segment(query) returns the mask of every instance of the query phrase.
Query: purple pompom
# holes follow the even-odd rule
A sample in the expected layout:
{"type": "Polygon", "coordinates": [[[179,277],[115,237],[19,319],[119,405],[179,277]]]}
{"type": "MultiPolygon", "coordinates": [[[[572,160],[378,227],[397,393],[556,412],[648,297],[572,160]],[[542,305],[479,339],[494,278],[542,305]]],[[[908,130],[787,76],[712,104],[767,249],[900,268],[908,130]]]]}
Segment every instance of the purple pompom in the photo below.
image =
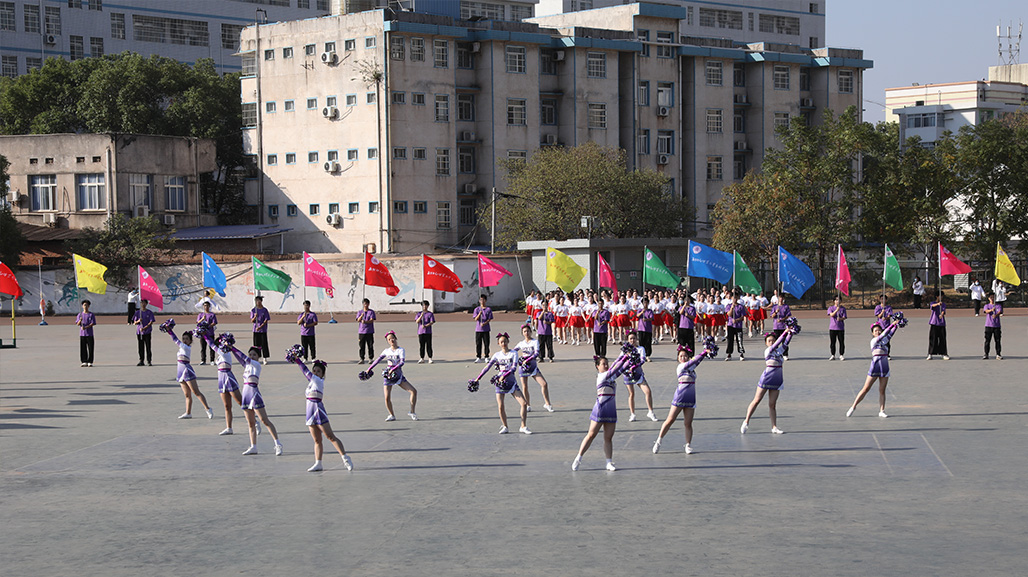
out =
{"type": "Polygon", "coordinates": [[[173,318],[170,318],[159,326],[159,330],[162,332],[167,333],[174,329],[176,323],[173,318]]]}

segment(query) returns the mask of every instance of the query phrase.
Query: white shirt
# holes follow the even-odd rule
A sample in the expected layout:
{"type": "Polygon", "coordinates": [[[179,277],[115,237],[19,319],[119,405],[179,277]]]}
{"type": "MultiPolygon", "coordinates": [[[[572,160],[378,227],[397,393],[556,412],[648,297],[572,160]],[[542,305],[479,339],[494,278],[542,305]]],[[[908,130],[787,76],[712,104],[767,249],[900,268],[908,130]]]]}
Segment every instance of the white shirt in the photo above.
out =
{"type": "Polygon", "coordinates": [[[977,284],[973,284],[969,287],[971,299],[976,300],[982,300],[985,295],[984,288],[977,284]]]}

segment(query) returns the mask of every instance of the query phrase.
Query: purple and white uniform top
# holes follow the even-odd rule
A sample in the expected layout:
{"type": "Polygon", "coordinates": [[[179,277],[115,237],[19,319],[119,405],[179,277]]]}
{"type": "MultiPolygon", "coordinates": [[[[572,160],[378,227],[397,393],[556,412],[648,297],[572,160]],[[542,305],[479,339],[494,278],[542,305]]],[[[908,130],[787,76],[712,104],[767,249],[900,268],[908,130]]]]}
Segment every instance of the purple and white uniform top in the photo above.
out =
{"type": "Polygon", "coordinates": [[[239,386],[236,378],[232,371],[232,352],[227,352],[216,346],[210,338],[205,336],[209,345],[215,353],[215,359],[218,369],[218,383],[219,393],[229,393],[239,390],[239,386]]]}
{"type": "Polygon", "coordinates": [[[402,367],[405,363],[405,350],[401,347],[393,348],[387,347],[369,367],[370,370],[379,363],[384,361],[388,367],[383,371],[383,386],[392,386],[400,384],[405,378],[402,371],[402,367]],[[388,378],[387,374],[389,370],[393,370],[393,379],[388,378]]]}
{"type": "Polygon", "coordinates": [[[868,372],[868,376],[877,377],[890,377],[889,356],[890,342],[896,331],[898,326],[894,323],[887,326],[880,335],[871,339],[870,345],[872,356],[870,367],[868,372]]]}
{"type": "Polygon", "coordinates": [[[323,404],[324,382],[322,378],[315,375],[300,362],[298,361],[302,371],[309,382],[304,393],[307,401],[306,412],[306,423],[308,426],[329,424],[328,416],[323,404]]]}
{"type": "Polygon", "coordinates": [[[241,404],[242,408],[252,410],[260,409],[265,407],[263,399],[258,388],[262,366],[259,362],[251,358],[238,349],[233,348],[233,352],[243,369],[243,382],[241,404]]]}
{"type": "Polygon", "coordinates": [[[785,348],[789,345],[793,334],[789,331],[785,331],[770,347],[767,347],[764,354],[765,362],[765,369],[758,381],[758,387],[771,390],[780,390],[784,383],[782,366],[784,361],[785,348]]]}
{"type": "MultiPolygon", "coordinates": [[[[624,373],[624,384],[629,385],[635,385],[645,381],[645,376],[641,364],[637,366],[632,367],[626,366],[624,373]]],[[[642,363],[647,361],[645,350],[642,346],[637,346],[636,349],[642,363]]]]}
{"type": "Polygon", "coordinates": [[[174,342],[178,345],[178,350],[176,355],[177,359],[177,382],[187,382],[192,380],[196,380],[196,374],[190,363],[191,353],[191,346],[184,343],[175,335],[173,331],[168,332],[174,342]]]}
{"type": "Polygon", "coordinates": [[[506,352],[498,351],[492,356],[487,364],[478,377],[480,380],[492,367],[496,367],[502,377],[500,382],[495,388],[496,394],[510,394],[520,391],[520,389],[516,382],[514,375],[517,359],[517,352],[512,349],[506,352]]]}
{"type": "Polygon", "coordinates": [[[540,374],[538,367],[537,360],[539,353],[539,344],[537,339],[524,340],[515,345],[512,350],[518,353],[521,360],[518,366],[518,377],[533,377],[540,374]]]}
{"type": "Polygon", "coordinates": [[[615,396],[616,390],[616,381],[628,367],[630,358],[623,355],[617,358],[609,367],[609,371],[598,373],[596,382],[597,400],[589,420],[600,423],[617,423],[617,417],[615,396]]]}
{"type": "Polygon", "coordinates": [[[683,408],[691,408],[695,407],[695,384],[696,378],[695,369],[706,357],[706,353],[700,353],[691,359],[683,363],[679,363],[677,370],[677,387],[673,397],[672,406],[683,408]]]}

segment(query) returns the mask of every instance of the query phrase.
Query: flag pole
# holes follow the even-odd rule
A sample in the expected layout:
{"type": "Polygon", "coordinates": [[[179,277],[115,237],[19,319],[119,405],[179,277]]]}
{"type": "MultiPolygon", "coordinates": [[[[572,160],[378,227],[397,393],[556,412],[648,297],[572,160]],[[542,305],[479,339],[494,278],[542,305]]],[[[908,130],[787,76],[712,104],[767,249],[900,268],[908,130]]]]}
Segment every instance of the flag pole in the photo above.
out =
{"type": "Polygon", "coordinates": [[[885,294],[886,286],[886,280],[885,282],[887,267],[887,261],[888,247],[886,242],[885,249],[883,253],[883,266],[882,287],[881,294],[885,294]]]}
{"type": "Polygon", "coordinates": [[[522,273],[521,273],[519,261],[517,253],[514,254],[516,261],[516,267],[517,265],[519,279],[522,287],[522,291],[526,297],[528,296],[526,292],[522,273]]]}
{"type": "Polygon", "coordinates": [[[649,248],[644,244],[644,251],[642,265],[643,263],[641,274],[642,272],[642,290],[643,296],[645,296],[646,288],[645,274],[646,268],[646,255],[649,248]]]}
{"type": "MultiPolygon", "coordinates": [[[[38,326],[49,326],[45,319],[45,300],[43,290],[43,283],[41,269],[41,257],[37,263],[37,267],[39,278],[40,309],[41,317],[41,321],[38,326]]],[[[13,298],[12,300],[12,308],[13,306],[13,298]]]]}

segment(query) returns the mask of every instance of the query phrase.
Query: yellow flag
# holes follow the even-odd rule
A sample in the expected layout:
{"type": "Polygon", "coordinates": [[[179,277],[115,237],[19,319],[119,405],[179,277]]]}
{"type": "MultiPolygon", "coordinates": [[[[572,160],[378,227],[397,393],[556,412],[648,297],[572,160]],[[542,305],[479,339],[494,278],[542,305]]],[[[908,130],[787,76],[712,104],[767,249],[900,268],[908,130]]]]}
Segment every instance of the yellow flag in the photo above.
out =
{"type": "Polygon", "coordinates": [[[995,268],[995,277],[1000,280],[1014,286],[1020,285],[1021,281],[1014,266],[1005,251],[1001,248],[1000,243],[997,243],[997,252],[995,268]]]}
{"type": "Polygon", "coordinates": [[[546,280],[554,283],[566,292],[573,291],[587,274],[587,270],[579,265],[564,253],[558,250],[551,248],[547,248],[547,259],[546,280]]]}
{"type": "Polygon", "coordinates": [[[75,254],[73,255],[74,268],[78,287],[84,288],[90,292],[98,294],[105,294],[107,285],[103,277],[108,267],[75,254]]]}

